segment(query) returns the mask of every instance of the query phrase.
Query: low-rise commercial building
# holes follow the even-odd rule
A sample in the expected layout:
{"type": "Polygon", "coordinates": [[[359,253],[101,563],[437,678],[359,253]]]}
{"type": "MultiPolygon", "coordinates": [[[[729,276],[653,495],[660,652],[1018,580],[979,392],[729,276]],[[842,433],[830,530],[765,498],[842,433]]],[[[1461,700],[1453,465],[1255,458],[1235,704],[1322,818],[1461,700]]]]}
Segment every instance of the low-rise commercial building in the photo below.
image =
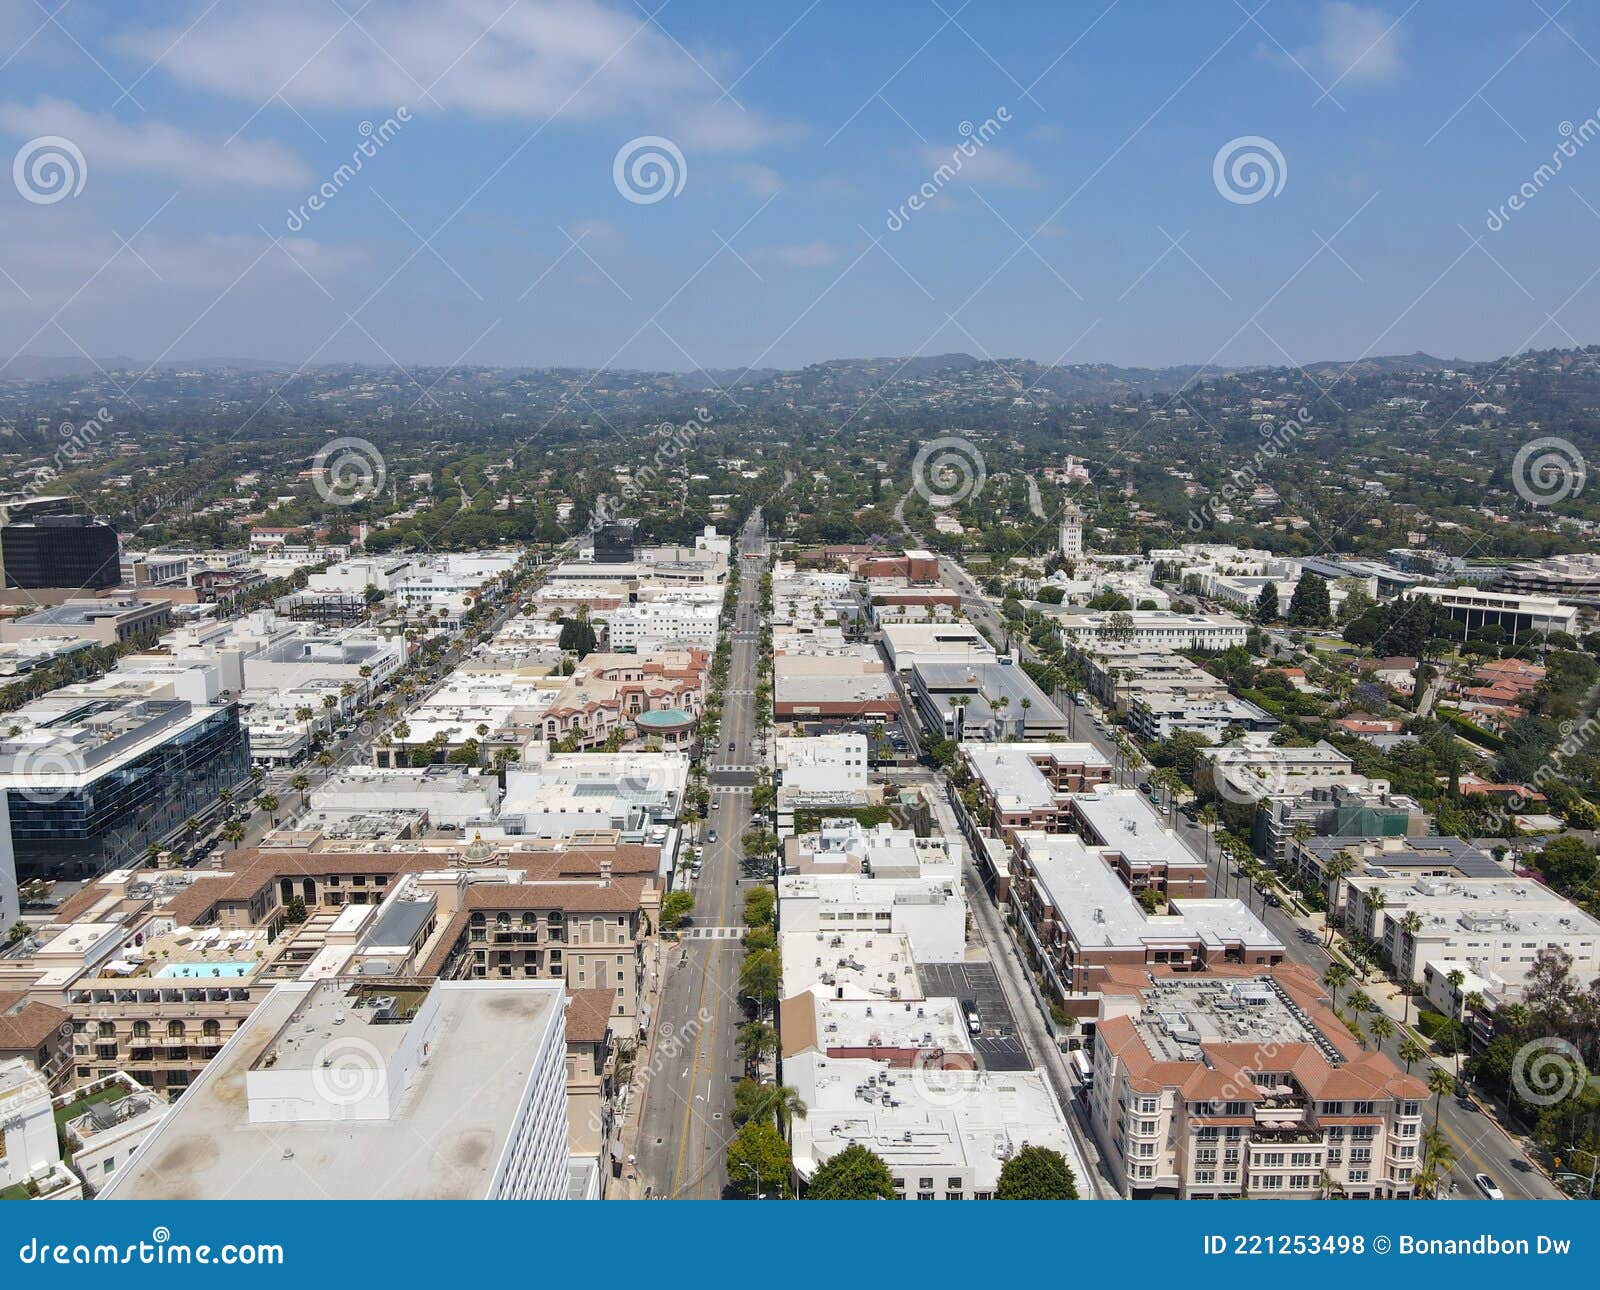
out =
{"type": "Polygon", "coordinates": [[[568,1193],[569,1156],[565,1092],[564,988],[556,981],[451,981],[417,984],[380,980],[284,983],[277,988],[104,1188],[102,1199],[166,1200],[200,1198],[289,1199],[313,1196],[347,1199],[561,1199],[568,1193]]]}

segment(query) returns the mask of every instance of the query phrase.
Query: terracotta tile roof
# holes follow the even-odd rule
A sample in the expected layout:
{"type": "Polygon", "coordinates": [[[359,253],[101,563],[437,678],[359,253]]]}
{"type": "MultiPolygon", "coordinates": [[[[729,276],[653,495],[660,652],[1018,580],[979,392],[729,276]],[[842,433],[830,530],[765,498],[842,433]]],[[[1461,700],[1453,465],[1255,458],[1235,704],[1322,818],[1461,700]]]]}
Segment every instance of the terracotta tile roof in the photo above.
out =
{"type": "Polygon", "coordinates": [[[587,882],[474,883],[467,890],[465,906],[469,911],[518,911],[560,909],[567,913],[626,913],[638,909],[644,884],[634,877],[614,880],[609,886],[587,882]]]}
{"type": "Polygon", "coordinates": [[[211,912],[218,903],[250,900],[266,886],[285,876],[322,878],[341,874],[394,876],[448,865],[449,857],[411,852],[321,852],[297,850],[241,850],[227,858],[229,874],[198,878],[188,889],[173,899],[166,909],[179,925],[191,925],[211,912]]]}
{"type": "Polygon", "coordinates": [[[615,1000],[615,991],[604,988],[588,988],[569,991],[570,1002],[566,1012],[566,1039],[568,1043],[603,1043],[610,1029],[611,1010],[615,1000]]]}
{"type": "Polygon", "coordinates": [[[26,1000],[25,996],[18,994],[0,995],[0,1052],[32,1053],[65,1026],[70,1027],[71,1018],[67,1012],[55,1006],[26,1000]]]}
{"type": "MultiPolygon", "coordinates": [[[[1251,1077],[1253,1071],[1286,1070],[1293,1074],[1309,1097],[1319,1101],[1342,1100],[1426,1099],[1430,1094],[1422,1079],[1404,1074],[1385,1054],[1365,1051],[1327,1005],[1318,975],[1304,965],[1284,964],[1269,969],[1229,965],[1210,970],[1207,976],[1246,979],[1266,973],[1273,976],[1341,1055],[1343,1061],[1335,1065],[1310,1043],[1202,1043],[1208,1061],[1160,1061],[1151,1055],[1130,1016],[1114,1016],[1098,1023],[1098,1036],[1126,1065],[1130,1087],[1142,1092],[1156,1092],[1172,1086],[1187,1100],[1259,1101],[1262,1096],[1251,1077]]],[[[1103,994],[1136,994],[1149,983],[1144,969],[1110,968],[1103,994]]]]}

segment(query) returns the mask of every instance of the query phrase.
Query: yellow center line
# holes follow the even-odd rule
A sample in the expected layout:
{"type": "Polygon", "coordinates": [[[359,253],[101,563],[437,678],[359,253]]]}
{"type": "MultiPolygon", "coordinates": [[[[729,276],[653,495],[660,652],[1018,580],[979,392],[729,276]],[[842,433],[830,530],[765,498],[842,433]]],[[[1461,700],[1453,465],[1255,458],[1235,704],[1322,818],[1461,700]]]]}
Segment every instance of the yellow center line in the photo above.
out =
{"type": "MultiPolygon", "coordinates": [[[[714,1070],[715,1041],[720,1010],[714,1010],[707,1030],[698,1032],[685,1101],[685,1108],[671,1195],[676,1199],[680,1189],[694,1117],[694,1100],[703,1049],[708,1052],[710,1063],[714,1070]]],[[[731,859],[725,870],[718,913],[717,926],[726,926],[731,888],[732,866],[731,859]]],[[[702,965],[702,975],[695,1017],[703,1016],[706,988],[712,976],[712,964],[707,962],[702,965]]],[[[715,964],[716,990],[721,993],[723,956],[708,945],[707,954],[716,954],[715,964]]],[[[733,618],[736,627],[745,593],[742,585],[733,618]]],[[[701,1169],[701,1178],[696,1194],[699,1199],[709,1172],[709,1167],[701,1169]]],[[[730,655],[729,682],[738,672],[730,655]]],[[[725,838],[719,845],[726,847],[731,845],[725,838]]],[[[734,731],[730,713],[730,733],[742,733],[734,731]]]]}

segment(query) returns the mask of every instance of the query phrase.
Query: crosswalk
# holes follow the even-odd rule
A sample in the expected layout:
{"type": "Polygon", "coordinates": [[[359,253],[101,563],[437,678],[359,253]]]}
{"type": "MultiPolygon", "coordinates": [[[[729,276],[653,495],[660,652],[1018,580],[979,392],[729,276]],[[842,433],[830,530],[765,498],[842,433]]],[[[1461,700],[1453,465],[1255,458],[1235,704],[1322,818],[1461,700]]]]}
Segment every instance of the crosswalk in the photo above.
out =
{"type": "Polygon", "coordinates": [[[700,939],[733,940],[742,939],[747,929],[741,926],[686,927],[681,933],[682,939],[700,939]]]}

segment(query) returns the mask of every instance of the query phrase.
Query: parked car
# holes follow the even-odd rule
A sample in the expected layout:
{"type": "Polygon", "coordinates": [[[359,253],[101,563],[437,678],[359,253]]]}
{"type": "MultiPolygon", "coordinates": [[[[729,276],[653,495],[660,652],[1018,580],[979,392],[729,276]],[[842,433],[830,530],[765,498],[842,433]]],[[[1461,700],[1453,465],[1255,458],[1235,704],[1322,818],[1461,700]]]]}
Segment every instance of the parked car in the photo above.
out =
{"type": "Polygon", "coordinates": [[[1475,1184],[1484,1197],[1491,1200],[1505,1200],[1503,1192],[1489,1175],[1482,1173],[1477,1173],[1474,1178],[1475,1184]]]}

